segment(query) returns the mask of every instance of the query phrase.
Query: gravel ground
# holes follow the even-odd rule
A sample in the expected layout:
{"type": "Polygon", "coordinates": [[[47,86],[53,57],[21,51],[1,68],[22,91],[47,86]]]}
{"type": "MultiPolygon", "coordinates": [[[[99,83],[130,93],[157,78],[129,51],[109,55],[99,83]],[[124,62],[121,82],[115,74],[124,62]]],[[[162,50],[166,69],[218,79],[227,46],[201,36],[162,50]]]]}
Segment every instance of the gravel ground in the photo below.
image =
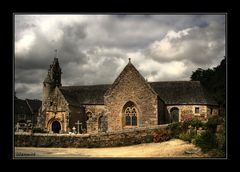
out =
{"type": "Polygon", "coordinates": [[[125,158],[123,157],[130,158],[171,158],[175,157],[177,158],[181,157],[188,158],[195,157],[197,158],[208,157],[208,155],[201,152],[199,148],[192,144],[183,141],[178,139],[172,139],[172,140],[160,143],[151,143],[120,147],[102,148],[48,148],[26,147],[15,147],[15,159],[26,158],[36,159],[43,158],[125,158]]]}

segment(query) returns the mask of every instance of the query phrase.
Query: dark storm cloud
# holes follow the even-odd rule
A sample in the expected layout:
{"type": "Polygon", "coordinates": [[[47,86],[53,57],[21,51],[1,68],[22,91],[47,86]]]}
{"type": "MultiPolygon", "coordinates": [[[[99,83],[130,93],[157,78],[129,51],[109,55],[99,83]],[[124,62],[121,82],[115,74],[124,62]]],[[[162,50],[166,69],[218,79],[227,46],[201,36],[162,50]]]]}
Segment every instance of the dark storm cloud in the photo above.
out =
{"type": "Polygon", "coordinates": [[[73,62],[82,64],[86,63],[86,57],[84,53],[82,53],[81,48],[80,50],[81,44],[87,35],[86,34],[85,29],[83,25],[75,24],[77,25],[71,26],[64,26],[62,27],[63,35],[61,40],[60,41],[59,50],[60,48],[60,58],[61,60],[64,64],[67,63],[73,62]]]}
{"type": "Polygon", "coordinates": [[[57,16],[16,16],[15,25],[15,89],[20,98],[25,98],[32,97],[41,98],[42,82],[47,73],[47,71],[55,56],[54,50],[58,48],[58,56],[62,71],[62,85],[80,85],[112,83],[127,63],[130,56],[134,64],[144,77],[152,81],[189,79],[192,71],[200,67],[206,68],[217,65],[225,54],[225,20],[224,15],[121,15],[105,15],[57,16]]]}
{"type": "Polygon", "coordinates": [[[41,99],[41,91],[38,91],[42,89],[42,85],[40,84],[27,84],[15,83],[15,87],[16,95],[18,98],[25,99],[27,98],[32,99],[41,99]],[[22,94],[24,95],[21,95],[22,94]]]}
{"type": "Polygon", "coordinates": [[[65,41],[69,41],[69,40],[78,42],[79,41],[82,39],[83,39],[87,36],[86,34],[84,25],[80,24],[76,24],[73,26],[62,26],[62,29],[64,33],[64,37],[63,37],[65,41]]]}
{"type": "MultiPolygon", "coordinates": [[[[37,83],[41,84],[49,68],[49,66],[52,62],[55,55],[54,51],[57,47],[60,51],[58,50],[59,59],[61,63],[66,65],[69,63],[73,63],[82,64],[86,63],[86,58],[84,54],[79,49],[78,42],[86,37],[84,30],[84,28],[77,24],[76,27],[68,26],[63,26],[59,28],[64,32],[61,38],[56,44],[53,39],[50,39],[39,30],[39,28],[35,28],[35,38],[36,40],[29,51],[26,53],[21,54],[21,53],[15,55],[15,82],[25,84],[33,83],[37,83]]],[[[20,88],[15,91],[20,92],[26,91],[27,86],[23,84],[20,88]],[[21,89],[24,88],[25,90],[21,89]]],[[[28,27],[24,27],[23,26],[17,29],[28,29],[28,27]]]]}
{"type": "MultiPolygon", "coordinates": [[[[117,47],[126,50],[133,50],[142,49],[150,43],[157,38],[161,37],[164,34],[156,27],[156,23],[152,22],[150,17],[146,17],[139,15],[130,16],[124,17],[120,17],[123,15],[113,15],[111,16],[106,16],[96,25],[98,26],[96,30],[89,29],[89,34],[91,42],[95,45],[99,45],[99,46],[103,45],[110,48],[117,47]],[[149,35],[149,32],[154,33],[149,35]],[[101,34],[96,33],[94,32],[98,32],[101,34]]],[[[161,30],[166,28],[165,27],[161,27],[161,30]]]]}
{"type": "Polygon", "coordinates": [[[29,69],[27,70],[19,70],[17,74],[15,74],[15,82],[20,83],[32,84],[33,83],[41,83],[42,81],[42,77],[48,73],[44,70],[29,69]]]}

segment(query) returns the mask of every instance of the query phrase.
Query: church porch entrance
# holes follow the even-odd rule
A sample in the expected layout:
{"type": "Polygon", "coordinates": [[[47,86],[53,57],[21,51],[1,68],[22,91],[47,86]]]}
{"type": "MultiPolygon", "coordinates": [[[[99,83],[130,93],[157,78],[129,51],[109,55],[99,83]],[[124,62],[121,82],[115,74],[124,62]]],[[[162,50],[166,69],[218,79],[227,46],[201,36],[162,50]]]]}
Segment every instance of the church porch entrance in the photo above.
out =
{"type": "Polygon", "coordinates": [[[58,121],[54,121],[52,124],[52,132],[55,133],[59,133],[61,129],[61,126],[59,122],[58,121]]]}

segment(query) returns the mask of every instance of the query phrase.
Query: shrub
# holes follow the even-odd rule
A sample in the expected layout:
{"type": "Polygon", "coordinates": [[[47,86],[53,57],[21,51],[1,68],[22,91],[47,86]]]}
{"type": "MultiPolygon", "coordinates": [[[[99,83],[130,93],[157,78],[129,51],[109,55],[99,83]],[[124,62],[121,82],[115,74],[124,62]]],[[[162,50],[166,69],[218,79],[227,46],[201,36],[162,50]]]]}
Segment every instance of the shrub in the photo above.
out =
{"type": "Polygon", "coordinates": [[[220,150],[224,152],[226,151],[226,138],[225,133],[219,133],[221,134],[216,134],[216,138],[217,146],[218,150],[220,150]]]}
{"type": "Polygon", "coordinates": [[[179,138],[185,141],[187,141],[191,143],[194,138],[195,140],[196,135],[196,131],[193,129],[191,129],[186,132],[180,133],[179,138]]]}
{"type": "Polygon", "coordinates": [[[191,114],[182,114],[181,117],[182,121],[188,121],[192,119],[193,117],[193,115],[191,114]]]}
{"type": "Polygon", "coordinates": [[[188,123],[193,127],[196,127],[197,129],[201,127],[203,127],[204,124],[203,123],[201,120],[194,118],[188,123]]]}
{"type": "Polygon", "coordinates": [[[177,122],[175,122],[170,124],[169,124],[167,128],[169,131],[170,129],[170,136],[174,138],[179,138],[179,135],[182,131],[181,127],[181,123],[177,122]]]}
{"type": "Polygon", "coordinates": [[[195,141],[197,146],[201,147],[203,151],[208,151],[212,149],[217,148],[217,142],[216,135],[213,133],[209,131],[207,131],[203,132],[201,135],[197,135],[196,138],[196,140],[195,141]]]}
{"type": "Polygon", "coordinates": [[[189,118],[185,120],[181,123],[181,127],[184,132],[186,132],[191,124],[192,118],[189,118]]]}
{"type": "Polygon", "coordinates": [[[214,133],[216,131],[217,125],[221,124],[222,122],[223,124],[223,119],[221,117],[217,116],[212,116],[214,117],[210,117],[206,123],[205,126],[208,131],[209,129],[209,131],[214,133]]]}
{"type": "Polygon", "coordinates": [[[158,142],[166,141],[170,139],[170,136],[168,132],[164,130],[160,130],[162,131],[155,131],[153,134],[153,142],[157,143],[158,142]]]}

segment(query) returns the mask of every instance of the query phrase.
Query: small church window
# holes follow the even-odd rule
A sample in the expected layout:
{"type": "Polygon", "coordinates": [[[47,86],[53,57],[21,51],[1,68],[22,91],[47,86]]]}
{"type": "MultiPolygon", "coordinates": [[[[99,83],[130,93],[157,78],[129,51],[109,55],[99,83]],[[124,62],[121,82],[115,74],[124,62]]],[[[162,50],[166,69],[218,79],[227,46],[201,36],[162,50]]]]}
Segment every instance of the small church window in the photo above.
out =
{"type": "Polygon", "coordinates": [[[87,120],[91,119],[92,117],[92,112],[87,112],[86,116],[87,114],[87,120]]]}
{"type": "Polygon", "coordinates": [[[213,108],[210,108],[210,114],[214,113],[213,112],[213,108]]]}
{"type": "Polygon", "coordinates": [[[199,113],[199,107],[195,107],[195,113],[199,113]]]}

